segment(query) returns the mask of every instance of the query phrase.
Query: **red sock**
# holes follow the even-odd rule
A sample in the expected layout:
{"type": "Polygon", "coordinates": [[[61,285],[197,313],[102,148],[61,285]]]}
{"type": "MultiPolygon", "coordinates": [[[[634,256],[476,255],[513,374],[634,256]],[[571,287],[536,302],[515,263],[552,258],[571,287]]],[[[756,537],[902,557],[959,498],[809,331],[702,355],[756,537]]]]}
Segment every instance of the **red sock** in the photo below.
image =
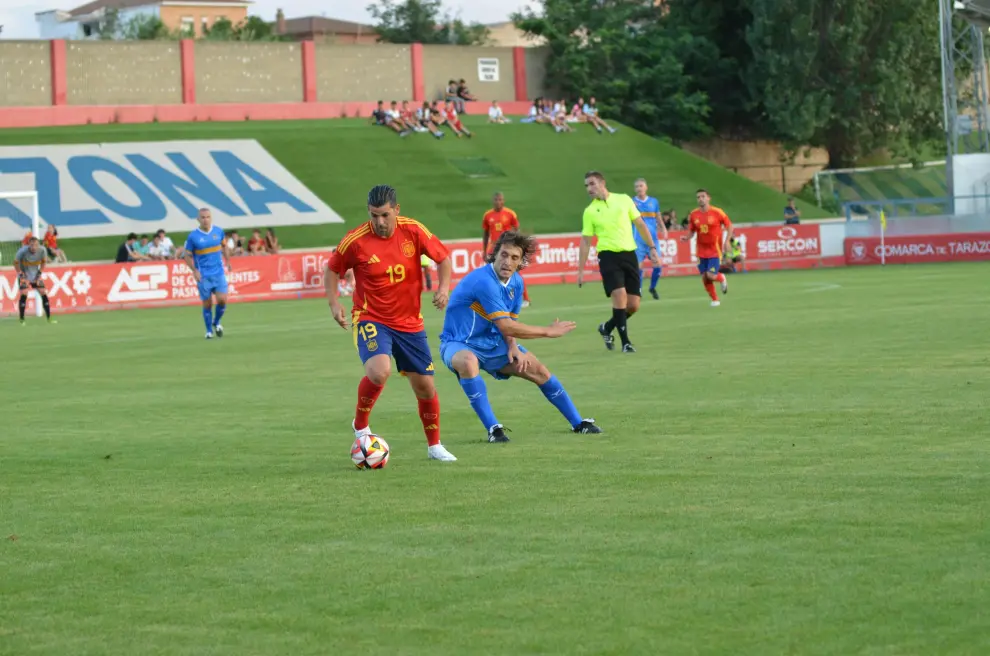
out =
{"type": "Polygon", "coordinates": [[[720,272],[717,277],[716,280],[721,283],[724,283],[726,280],[725,274],[720,272]]]}
{"type": "Polygon", "coordinates": [[[435,394],[433,398],[428,400],[418,399],[418,404],[419,414],[422,422],[429,446],[440,444],[440,410],[439,397],[435,394]]]}
{"type": "Polygon", "coordinates": [[[360,382],[358,388],[358,401],[355,412],[354,427],[357,431],[368,427],[370,414],[374,405],[385,387],[374,384],[368,377],[363,377],[360,382]]]}
{"type": "Polygon", "coordinates": [[[707,279],[704,279],[704,285],[709,295],[713,301],[717,301],[718,297],[713,282],[707,279]]]}

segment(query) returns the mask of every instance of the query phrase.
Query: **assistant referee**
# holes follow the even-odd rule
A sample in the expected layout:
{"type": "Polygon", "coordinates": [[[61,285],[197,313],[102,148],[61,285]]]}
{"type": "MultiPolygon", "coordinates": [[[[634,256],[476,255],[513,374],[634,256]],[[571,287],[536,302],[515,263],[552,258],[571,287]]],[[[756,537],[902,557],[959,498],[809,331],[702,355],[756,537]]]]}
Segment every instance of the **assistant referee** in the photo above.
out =
{"type": "Polygon", "coordinates": [[[585,174],[584,183],[592,202],[583,213],[583,223],[577,279],[579,286],[583,284],[584,270],[593,237],[598,236],[597,249],[600,273],[605,292],[612,300],[612,318],[599,325],[598,329],[607,349],[614,350],[613,330],[618,330],[623,353],[634,353],[635,349],[628,338],[627,319],[639,309],[641,292],[640,264],[637,260],[633,224],[639,232],[645,243],[650,245],[650,259],[654,266],[660,266],[660,261],[653,237],[630,196],[618,193],[611,193],[607,190],[605,177],[598,170],[585,174]]]}

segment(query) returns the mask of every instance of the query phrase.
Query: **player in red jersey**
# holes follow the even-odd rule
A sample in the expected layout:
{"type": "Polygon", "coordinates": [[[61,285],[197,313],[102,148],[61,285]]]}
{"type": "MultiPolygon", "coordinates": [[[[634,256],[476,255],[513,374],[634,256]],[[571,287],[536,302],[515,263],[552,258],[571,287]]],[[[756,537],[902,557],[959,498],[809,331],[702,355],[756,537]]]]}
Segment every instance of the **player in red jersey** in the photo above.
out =
{"type": "Polygon", "coordinates": [[[728,286],[725,274],[719,272],[720,263],[725,244],[733,236],[732,224],[724,211],[710,204],[710,196],[707,190],[699,189],[696,194],[699,207],[690,212],[688,219],[690,233],[682,237],[682,241],[689,241],[692,237],[697,236],[697,256],[699,261],[698,268],[704,285],[712,301],[712,307],[720,306],[720,302],[713,283],[720,282],[723,294],[727,293],[728,286]],[[723,227],[726,232],[723,236],[723,227]]]}
{"type": "MultiPolygon", "coordinates": [[[[491,250],[497,242],[502,233],[510,231],[518,232],[520,224],[516,213],[505,206],[504,193],[496,192],[493,197],[493,207],[484,214],[482,226],[483,230],[482,241],[484,254],[487,259],[491,250]]],[[[530,303],[528,292],[524,282],[523,293],[523,307],[528,307],[530,303]]]]}
{"type": "Polygon", "coordinates": [[[422,271],[419,258],[424,254],[438,264],[439,280],[432,302],[439,311],[447,306],[451,277],[451,266],[446,248],[422,223],[400,215],[395,189],[387,185],[378,185],[368,193],[368,207],[370,221],[349,232],[331,255],[325,269],[325,288],[334,320],[343,328],[349,327],[346,313],[339,301],[338,281],[349,269],[353,269],[355,283],[351,321],[355,345],[365,368],[365,374],[358,386],[358,400],[353,426],[356,438],[370,434],[369,421],[370,414],[391,372],[391,358],[395,359],[397,370],[408,378],[418,401],[419,413],[428,442],[428,458],[442,461],[456,461],[455,457],[444,448],[440,441],[440,406],[434,383],[434,367],[421,312],[422,271]]]}

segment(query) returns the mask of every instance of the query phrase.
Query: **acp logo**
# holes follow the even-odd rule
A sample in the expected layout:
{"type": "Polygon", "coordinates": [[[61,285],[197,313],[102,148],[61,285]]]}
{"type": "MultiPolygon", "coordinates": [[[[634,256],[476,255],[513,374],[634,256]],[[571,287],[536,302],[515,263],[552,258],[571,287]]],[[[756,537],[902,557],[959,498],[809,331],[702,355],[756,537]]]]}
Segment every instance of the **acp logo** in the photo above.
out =
{"type": "Polygon", "coordinates": [[[164,300],[169,297],[169,288],[159,289],[161,285],[168,283],[169,278],[167,265],[138,265],[121,269],[107,296],[108,301],[113,303],[136,301],[164,300]]]}

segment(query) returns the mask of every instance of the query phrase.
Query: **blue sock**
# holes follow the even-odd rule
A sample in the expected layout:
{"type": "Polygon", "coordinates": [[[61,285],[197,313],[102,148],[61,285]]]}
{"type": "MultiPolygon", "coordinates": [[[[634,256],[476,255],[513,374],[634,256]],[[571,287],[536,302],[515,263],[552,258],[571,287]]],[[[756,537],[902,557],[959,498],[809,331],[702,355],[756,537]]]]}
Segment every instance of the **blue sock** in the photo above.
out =
{"type": "Polygon", "coordinates": [[[499,423],[496,418],[491,407],[488,399],[486,386],[484,380],[479,376],[470,379],[460,378],[459,382],[471,405],[487,431],[494,425],[499,423]]]}
{"type": "Polygon", "coordinates": [[[651,280],[651,285],[650,289],[655,289],[661,276],[662,272],[662,267],[654,267],[652,271],[651,280]]]}
{"type": "Polygon", "coordinates": [[[215,325],[220,324],[222,318],[225,312],[226,306],[225,304],[217,304],[215,310],[215,317],[213,323],[215,325]]]}
{"type": "Polygon", "coordinates": [[[213,333],[212,324],[212,313],[211,308],[202,307],[202,312],[207,333],[213,333]]]}
{"type": "Polygon", "coordinates": [[[579,425],[582,421],[581,417],[566,391],[556,377],[552,376],[547,382],[539,387],[541,391],[551,404],[562,414],[572,427],[579,425]]]}

